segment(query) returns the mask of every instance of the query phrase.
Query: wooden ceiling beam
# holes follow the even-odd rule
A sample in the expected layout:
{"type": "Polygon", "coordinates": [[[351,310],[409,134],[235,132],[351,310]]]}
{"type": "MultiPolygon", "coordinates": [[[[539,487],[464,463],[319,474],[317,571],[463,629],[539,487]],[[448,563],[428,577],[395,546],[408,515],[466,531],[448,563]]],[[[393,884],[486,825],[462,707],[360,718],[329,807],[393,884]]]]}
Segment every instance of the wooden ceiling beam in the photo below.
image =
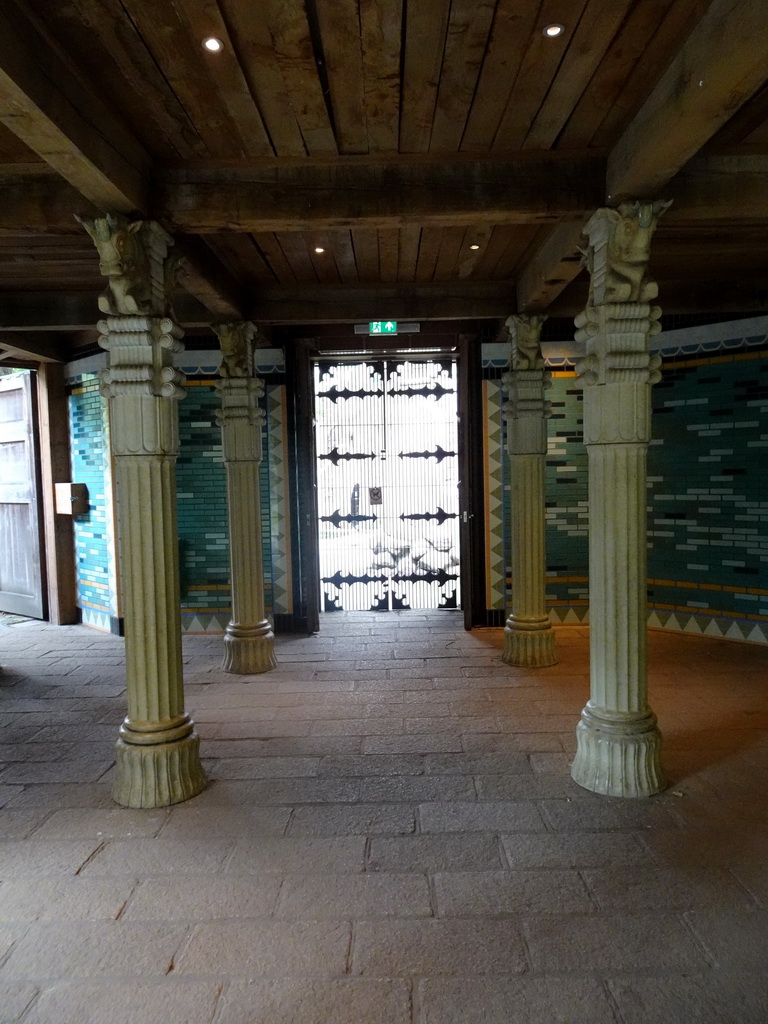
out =
{"type": "Polygon", "coordinates": [[[494,282],[479,285],[458,281],[452,282],[345,287],[319,286],[290,289],[265,288],[255,296],[250,314],[252,320],[274,324],[296,324],[368,322],[384,318],[403,321],[420,321],[454,319],[488,319],[508,316],[514,304],[514,282],[494,282]]]}
{"type": "Polygon", "coordinates": [[[545,223],[586,215],[602,202],[604,183],[604,161],[593,157],[563,157],[559,154],[534,154],[506,159],[440,158],[389,160],[357,158],[264,165],[168,169],[158,177],[156,214],[178,231],[203,234],[225,231],[304,231],[349,227],[382,229],[427,223],[435,227],[490,224],[545,223]]]}
{"type": "Polygon", "coordinates": [[[111,123],[108,134],[102,130],[107,122],[107,112],[97,95],[89,91],[41,35],[20,17],[14,6],[3,4],[0,13],[0,121],[94,205],[104,211],[130,213],[147,208],[149,157],[136,139],[118,122],[111,123]]]}
{"type": "Polygon", "coordinates": [[[644,199],[656,197],[678,172],[768,79],[766,44],[768,37],[768,4],[763,0],[715,0],[699,22],[609,156],[607,174],[607,199],[612,206],[626,199],[644,199]]]}
{"type": "Polygon", "coordinates": [[[736,222],[768,220],[768,156],[739,155],[698,157],[690,161],[665,189],[665,197],[672,199],[673,204],[664,216],[663,224],[709,222],[736,222]]]}
{"type": "Polygon", "coordinates": [[[12,332],[0,331],[0,362],[11,363],[15,360],[56,363],[66,362],[66,356],[60,347],[50,335],[21,334],[12,332]]]}
{"type": "MultiPolygon", "coordinates": [[[[43,174],[40,167],[25,167],[23,175],[15,168],[0,176],[0,233],[25,233],[39,229],[70,234],[83,233],[74,216],[92,216],[107,212],[147,217],[151,211],[150,157],[117,116],[107,109],[97,95],[88,90],[36,29],[4,5],[0,15],[0,121],[25,143],[61,178],[43,174]],[[15,219],[15,228],[8,223],[6,214],[15,219]]],[[[187,249],[182,285],[216,316],[239,317],[241,308],[236,281],[207,249],[204,253],[187,249]]]]}
{"type": "Polygon", "coordinates": [[[554,228],[530,260],[517,280],[517,308],[520,312],[531,313],[545,311],[558,296],[580,272],[582,258],[580,248],[585,219],[574,221],[563,221],[554,228]]]}

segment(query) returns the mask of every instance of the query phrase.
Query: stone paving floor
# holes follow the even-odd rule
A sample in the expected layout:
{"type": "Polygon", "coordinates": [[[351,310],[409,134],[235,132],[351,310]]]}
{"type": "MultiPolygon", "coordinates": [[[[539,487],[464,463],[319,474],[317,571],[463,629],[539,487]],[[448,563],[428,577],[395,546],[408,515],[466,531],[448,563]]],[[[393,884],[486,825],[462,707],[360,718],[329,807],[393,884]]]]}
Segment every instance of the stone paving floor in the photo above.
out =
{"type": "Polygon", "coordinates": [[[211,784],[200,797],[171,809],[138,812],[115,807],[109,793],[116,728],[124,712],[123,642],[88,629],[12,620],[0,625],[0,1024],[589,1024],[764,1024],[768,1018],[768,650],[707,638],[651,633],[652,702],[661,723],[670,789],[649,801],[625,801],[589,795],[568,778],[574,731],[588,688],[587,630],[579,626],[558,628],[559,666],[526,672],[501,664],[502,630],[463,631],[458,612],[327,615],[319,635],[278,640],[279,667],[267,675],[241,678],[220,672],[221,638],[184,639],[187,706],[196,720],[211,784]]]}

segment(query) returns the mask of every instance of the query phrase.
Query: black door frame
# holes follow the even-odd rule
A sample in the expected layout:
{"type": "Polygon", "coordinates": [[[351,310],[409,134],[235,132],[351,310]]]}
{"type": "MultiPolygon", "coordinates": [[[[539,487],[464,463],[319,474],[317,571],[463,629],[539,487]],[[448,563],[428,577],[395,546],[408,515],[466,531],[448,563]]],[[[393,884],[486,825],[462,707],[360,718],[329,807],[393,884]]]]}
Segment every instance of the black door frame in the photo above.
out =
{"type": "MultiPolygon", "coordinates": [[[[293,549],[296,554],[294,565],[294,631],[310,633],[318,632],[320,623],[320,589],[317,517],[316,457],[314,431],[314,394],[312,363],[317,358],[353,361],[357,359],[408,357],[410,351],[423,353],[428,335],[402,336],[372,341],[359,338],[347,340],[341,345],[338,338],[315,337],[292,339],[286,346],[286,364],[289,428],[289,456],[292,469],[291,477],[296,496],[291,523],[293,549]]],[[[484,623],[485,566],[483,522],[482,409],[480,390],[479,335],[447,331],[456,341],[428,354],[437,358],[442,354],[456,359],[459,386],[458,407],[460,542],[460,569],[461,605],[465,630],[484,623]]]]}

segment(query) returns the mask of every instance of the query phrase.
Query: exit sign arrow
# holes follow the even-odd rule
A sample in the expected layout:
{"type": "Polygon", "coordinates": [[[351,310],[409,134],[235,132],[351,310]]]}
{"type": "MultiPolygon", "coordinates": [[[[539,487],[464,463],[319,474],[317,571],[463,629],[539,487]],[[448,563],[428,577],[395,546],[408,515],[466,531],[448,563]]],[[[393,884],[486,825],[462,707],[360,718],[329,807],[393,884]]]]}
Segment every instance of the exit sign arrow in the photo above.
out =
{"type": "Polygon", "coordinates": [[[369,334],[374,335],[393,334],[397,334],[397,322],[393,321],[376,321],[372,322],[369,322],[369,334]]]}

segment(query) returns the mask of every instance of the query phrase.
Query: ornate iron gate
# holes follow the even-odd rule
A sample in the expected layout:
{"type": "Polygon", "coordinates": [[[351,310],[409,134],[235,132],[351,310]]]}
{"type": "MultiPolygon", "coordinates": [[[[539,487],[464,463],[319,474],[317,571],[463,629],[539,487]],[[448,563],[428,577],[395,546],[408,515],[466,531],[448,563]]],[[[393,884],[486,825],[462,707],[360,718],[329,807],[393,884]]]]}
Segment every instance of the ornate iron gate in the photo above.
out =
{"type": "Polygon", "coordinates": [[[325,611],[459,607],[459,539],[457,369],[455,360],[409,361],[394,359],[343,364],[320,362],[315,364],[315,407],[321,594],[325,611]]]}

